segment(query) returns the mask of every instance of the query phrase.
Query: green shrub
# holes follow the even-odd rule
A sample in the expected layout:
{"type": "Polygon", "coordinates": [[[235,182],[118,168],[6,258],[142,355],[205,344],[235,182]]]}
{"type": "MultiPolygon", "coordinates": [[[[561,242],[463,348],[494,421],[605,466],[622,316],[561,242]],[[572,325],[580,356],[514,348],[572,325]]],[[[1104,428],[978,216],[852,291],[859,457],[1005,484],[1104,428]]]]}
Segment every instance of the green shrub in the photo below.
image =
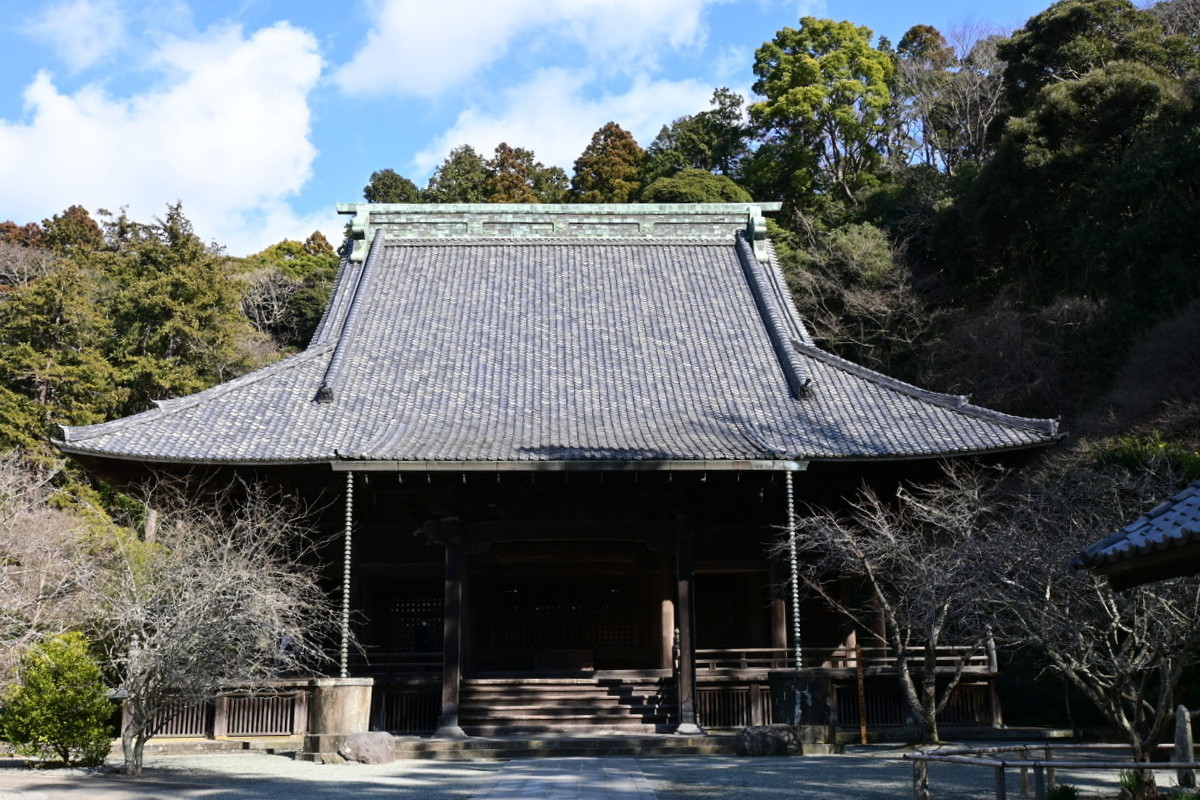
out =
{"type": "Polygon", "coordinates": [[[88,651],[88,641],[79,633],[68,633],[50,638],[30,648],[22,657],[20,664],[20,682],[6,688],[0,698],[4,708],[0,718],[0,737],[9,742],[18,753],[71,765],[96,766],[103,763],[110,749],[112,732],[108,722],[114,710],[101,681],[101,670],[88,651]]]}
{"type": "Polygon", "coordinates": [[[1154,432],[1149,435],[1140,436],[1135,435],[1116,437],[1108,441],[1107,447],[1097,453],[1097,461],[1115,464],[1131,472],[1137,471],[1157,462],[1165,463],[1175,472],[1190,481],[1200,478],[1200,452],[1192,450],[1170,441],[1164,441],[1159,433],[1154,432]]]}
{"type": "Polygon", "coordinates": [[[1070,784],[1057,784],[1046,791],[1045,796],[1046,800],[1078,800],[1079,794],[1079,788],[1070,784]]]}
{"type": "Polygon", "coordinates": [[[1173,786],[1165,789],[1160,792],[1160,796],[1172,800],[1194,800],[1200,797],[1200,789],[1178,786],[1173,786]]]}

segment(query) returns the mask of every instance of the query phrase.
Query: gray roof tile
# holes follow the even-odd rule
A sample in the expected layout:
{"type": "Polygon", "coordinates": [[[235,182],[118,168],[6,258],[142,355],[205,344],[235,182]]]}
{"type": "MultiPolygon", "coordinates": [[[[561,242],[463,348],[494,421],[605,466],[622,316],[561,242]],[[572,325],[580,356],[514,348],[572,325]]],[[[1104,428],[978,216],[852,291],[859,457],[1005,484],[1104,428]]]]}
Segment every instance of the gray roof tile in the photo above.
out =
{"type": "Polygon", "coordinates": [[[1135,559],[1140,556],[1200,541],[1200,482],[1196,482],[1139,518],[1104,539],[1089,546],[1081,552],[1080,559],[1085,566],[1097,566],[1135,559]]]}
{"type": "MultiPolygon", "coordinates": [[[[1013,417],[970,405],[962,398],[926,392],[816,349],[796,314],[776,263],[758,261],[743,234],[717,233],[699,239],[639,237],[618,238],[392,238],[385,225],[376,227],[367,261],[343,265],[326,317],[310,349],[262,370],[138,415],[94,426],[65,428],[61,446],[68,452],[121,458],[209,463],[312,462],[352,459],[399,462],[661,460],[888,459],[977,453],[1045,445],[1057,437],[1054,422],[1013,417]]],[[[687,219],[678,207],[670,207],[671,220],[687,219]]]]}

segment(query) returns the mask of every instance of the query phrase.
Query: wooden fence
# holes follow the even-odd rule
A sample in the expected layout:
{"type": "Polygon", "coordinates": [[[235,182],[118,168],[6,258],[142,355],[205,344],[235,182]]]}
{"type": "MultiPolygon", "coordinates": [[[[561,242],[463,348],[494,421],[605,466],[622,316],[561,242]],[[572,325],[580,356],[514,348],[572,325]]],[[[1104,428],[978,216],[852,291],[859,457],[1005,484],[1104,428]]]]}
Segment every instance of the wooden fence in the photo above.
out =
{"type": "Polygon", "coordinates": [[[157,721],[160,727],[155,735],[161,738],[225,738],[287,737],[303,735],[307,731],[308,693],[301,687],[250,692],[229,692],[207,699],[182,699],[173,704],[157,721]]]}
{"type": "MultiPolygon", "coordinates": [[[[1058,772],[1069,770],[1129,771],[1134,770],[1172,770],[1192,772],[1200,767],[1200,762],[1193,761],[1147,762],[1135,762],[1131,760],[1073,760],[1056,757],[1052,746],[1013,745],[1012,746],[906,753],[903,757],[913,762],[913,800],[931,800],[928,764],[933,763],[955,764],[991,769],[994,774],[996,800],[1007,800],[1007,770],[1020,770],[1020,798],[1030,797],[1030,773],[1032,777],[1033,800],[1046,800],[1047,792],[1056,785],[1058,772]],[[1016,758],[1001,758],[997,756],[1012,753],[1016,758]]],[[[1071,751],[1110,750],[1114,747],[1102,746],[1070,746],[1071,751]]]]}
{"type": "MultiPolygon", "coordinates": [[[[793,650],[778,648],[745,648],[741,649],[697,649],[696,654],[697,673],[750,670],[785,670],[794,668],[795,656],[793,650]]],[[[887,647],[863,647],[858,649],[841,647],[837,648],[802,648],[802,658],[806,669],[855,670],[859,668],[859,653],[862,660],[862,669],[872,673],[896,673],[900,663],[887,647]]],[[[992,651],[957,647],[939,647],[936,652],[936,670],[950,672],[955,670],[960,660],[965,659],[967,673],[985,673],[998,671],[992,651]]],[[[917,673],[923,669],[923,655],[907,659],[909,668],[917,673]]]]}

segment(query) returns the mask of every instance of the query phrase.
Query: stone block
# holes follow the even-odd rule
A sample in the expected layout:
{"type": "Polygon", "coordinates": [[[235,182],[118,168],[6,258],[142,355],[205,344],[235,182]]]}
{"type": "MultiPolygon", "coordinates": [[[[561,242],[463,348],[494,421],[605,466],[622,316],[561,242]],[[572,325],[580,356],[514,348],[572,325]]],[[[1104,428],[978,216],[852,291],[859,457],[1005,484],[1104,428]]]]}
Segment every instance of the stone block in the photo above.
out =
{"type": "Polygon", "coordinates": [[[800,743],[796,729],[789,725],[772,725],[768,726],[752,726],[741,729],[735,736],[735,751],[738,755],[753,756],[787,755],[799,753],[800,743]]]}
{"type": "Polygon", "coordinates": [[[753,726],[744,728],[735,735],[735,751],[738,755],[751,756],[832,754],[843,752],[843,747],[837,740],[835,730],[829,726],[773,724],[768,726],[753,726]]]}
{"type": "Polygon", "coordinates": [[[375,764],[390,763],[395,760],[395,739],[390,733],[380,732],[364,732],[349,734],[342,741],[338,749],[338,754],[348,761],[353,761],[366,764],[375,764]]]}

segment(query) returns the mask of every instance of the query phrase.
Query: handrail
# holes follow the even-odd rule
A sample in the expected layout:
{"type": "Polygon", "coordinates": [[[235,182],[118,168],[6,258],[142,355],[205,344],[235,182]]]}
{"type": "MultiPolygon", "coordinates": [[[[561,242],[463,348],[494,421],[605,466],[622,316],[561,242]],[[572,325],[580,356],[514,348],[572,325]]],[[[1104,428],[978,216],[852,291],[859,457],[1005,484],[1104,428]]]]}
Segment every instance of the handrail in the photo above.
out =
{"type": "MultiPolygon", "coordinates": [[[[728,648],[724,649],[696,649],[696,664],[699,670],[792,669],[795,661],[793,651],[783,648],[728,648]]],[[[954,670],[962,658],[966,656],[966,669],[973,673],[993,671],[987,652],[965,647],[944,646],[937,648],[935,664],[938,670],[954,670]]],[[[839,647],[827,648],[805,647],[803,651],[803,664],[819,668],[857,668],[858,658],[854,647],[839,647]]],[[[886,647],[860,647],[865,669],[896,670],[900,660],[886,647]]],[[[923,668],[924,654],[911,656],[907,659],[910,669],[918,670],[923,668]]]]}
{"type": "Polygon", "coordinates": [[[356,667],[373,672],[428,672],[440,670],[443,663],[443,653],[439,651],[411,652],[400,651],[369,651],[351,660],[356,667]]]}
{"type": "MultiPolygon", "coordinates": [[[[985,748],[945,750],[932,753],[924,751],[903,754],[903,758],[913,761],[913,800],[930,800],[928,762],[961,764],[967,766],[989,767],[995,770],[995,790],[997,800],[1006,800],[1005,769],[1015,768],[1021,770],[1020,797],[1028,797],[1028,771],[1032,770],[1034,777],[1034,800],[1045,800],[1047,790],[1056,784],[1056,769],[1135,770],[1147,771],[1167,769],[1188,770],[1200,769],[1200,762],[1141,762],[1133,761],[1065,760],[1056,758],[1050,745],[1030,745],[1026,744],[985,748]],[[1012,760],[987,758],[982,756],[1007,752],[1021,752],[1027,757],[1012,760]],[[1045,755],[1041,759],[1028,757],[1030,750],[1043,750],[1045,755]]],[[[1088,749],[1112,749],[1101,747],[1092,748],[1070,747],[1071,750],[1088,749]]]]}

